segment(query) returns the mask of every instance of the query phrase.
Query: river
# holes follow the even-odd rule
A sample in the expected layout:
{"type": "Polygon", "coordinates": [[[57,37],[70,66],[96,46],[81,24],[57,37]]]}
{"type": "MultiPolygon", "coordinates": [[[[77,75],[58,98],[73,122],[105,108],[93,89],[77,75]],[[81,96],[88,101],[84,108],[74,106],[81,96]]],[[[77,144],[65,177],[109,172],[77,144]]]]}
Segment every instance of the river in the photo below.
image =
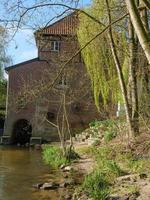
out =
{"type": "Polygon", "coordinates": [[[51,171],[49,167],[44,165],[41,156],[41,152],[38,150],[30,149],[26,148],[12,147],[0,146],[0,200],[57,200],[62,199],[61,196],[63,192],[62,190],[57,191],[49,190],[51,191],[46,191],[35,189],[31,186],[34,184],[49,180],[56,180],[60,178],[60,174],[53,171],[51,171]]]}

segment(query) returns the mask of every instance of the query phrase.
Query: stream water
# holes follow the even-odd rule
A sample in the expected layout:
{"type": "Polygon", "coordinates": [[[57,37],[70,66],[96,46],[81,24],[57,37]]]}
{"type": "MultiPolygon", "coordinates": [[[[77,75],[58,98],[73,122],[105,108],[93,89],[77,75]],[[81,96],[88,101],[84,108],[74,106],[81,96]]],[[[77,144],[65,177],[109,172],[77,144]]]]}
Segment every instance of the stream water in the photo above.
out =
{"type": "Polygon", "coordinates": [[[44,165],[41,156],[41,152],[37,150],[31,149],[12,147],[0,146],[0,200],[57,200],[62,199],[61,196],[63,192],[62,190],[57,191],[49,190],[51,191],[46,191],[35,189],[31,186],[34,184],[49,180],[55,180],[55,182],[58,178],[59,180],[60,174],[50,170],[47,166],[44,165]]]}

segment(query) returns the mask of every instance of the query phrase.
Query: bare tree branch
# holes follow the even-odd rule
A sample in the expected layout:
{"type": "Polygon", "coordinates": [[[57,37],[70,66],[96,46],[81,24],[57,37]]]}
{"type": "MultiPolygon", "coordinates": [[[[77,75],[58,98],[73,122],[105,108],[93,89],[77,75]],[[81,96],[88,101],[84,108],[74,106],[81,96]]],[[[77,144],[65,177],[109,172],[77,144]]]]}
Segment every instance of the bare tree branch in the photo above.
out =
{"type": "Polygon", "coordinates": [[[142,0],[145,5],[149,10],[150,8],[150,1],[146,0],[142,0]]]}

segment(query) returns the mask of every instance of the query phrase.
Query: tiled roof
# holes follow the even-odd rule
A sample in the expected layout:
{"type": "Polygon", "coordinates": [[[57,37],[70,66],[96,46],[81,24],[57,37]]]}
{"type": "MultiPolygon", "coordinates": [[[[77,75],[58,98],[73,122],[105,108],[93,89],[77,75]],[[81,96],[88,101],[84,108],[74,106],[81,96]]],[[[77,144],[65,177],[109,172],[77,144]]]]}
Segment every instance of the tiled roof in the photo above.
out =
{"type": "Polygon", "coordinates": [[[76,34],[76,30],[78,22],[78,19],[77,12],[74,12],[69,15],[59,20],[47,27],[42,30],[43,35],[44,34],[57,35],[72,35],[76,34]]]}

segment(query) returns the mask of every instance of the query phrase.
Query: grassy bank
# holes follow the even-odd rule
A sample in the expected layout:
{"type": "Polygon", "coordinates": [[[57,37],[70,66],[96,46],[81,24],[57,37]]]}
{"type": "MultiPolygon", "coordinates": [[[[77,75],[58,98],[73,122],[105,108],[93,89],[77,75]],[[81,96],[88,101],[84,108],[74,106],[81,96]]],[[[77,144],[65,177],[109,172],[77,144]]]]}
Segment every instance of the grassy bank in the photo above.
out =
{"type": "MultiPolygon", "coordinates": [[[[91,146],[84,147],[77,149],[81,155],[85,155],[92,157],[94,161],[94,167],[92,172],[85,176],[83,184],[77,189],[74,195],[73,199],[76,200],[81,196],[85,199],[91,198],[95,200],[100,200],[111,199],[110,196],[117,193],[120,196],[128,194],[133,194],[137,195],[140,190],[138,184],[140,184],[140,180],[136,180],[139,179],[134,177],[150,177],[150,134],[146,133],[141,133],[136,139],[133,145],[129,148],[123,140],[123,136],[119,134],[126,131],[124,122],[114,122],[106,120],[108,121],[99,122],[97,121],[91,123],[90,127],[87,131],[93,134],[96,142],[91,146]],[[123,177],[131,178],[132,176],[136,179],[133,182],[128,180],[125,184],[121,182],[118,186],[118,180],[123,177]]],[[[136,199],[131,195],[132,197],[128,199],[136,199]]]]}
{"type": "MultiPolygon", "coordinates": [[[[91,199],[96,200],[109,200],[112,195],[116,194],[120,196],[127,195],[128,199],[136,199],[136,195],[138,195],[141,191],[141,182],[145,184],[150,176],[150,134],[146,133],[140,134],[130,148],[127,145],[126,141],[123,140],[123,135],[126,130],[126,126],[123,121],[111,121],[107,120],[102,122],[96,121],[90,123],[90,127],[84,131],[86,136],[91,135],[95,142],[92,143],[92,145],[82,145],[79,143],[75,143],[75,149],[77,153],[76,155],[80,155],[81,158],[92,158],[93,164],[92,162],[93,167],[92,171],[88,171],[83,175],[84,177],[81,185],[79,186],[74,186],[75,190],[71,200],[76,200],[80,199],[85,200],[91,199]]],[[[46,163],[53,167],[58,168],[62,165],[67,165],[71,164],[63,155],[61,150],[59,147],[45,146],[43,153],[43,157],[46,163]]],[[[80,166],[80,159],[78,165],[80,166]]],[[[80,167],[78,169],[81,170],[80,167]]]]}

